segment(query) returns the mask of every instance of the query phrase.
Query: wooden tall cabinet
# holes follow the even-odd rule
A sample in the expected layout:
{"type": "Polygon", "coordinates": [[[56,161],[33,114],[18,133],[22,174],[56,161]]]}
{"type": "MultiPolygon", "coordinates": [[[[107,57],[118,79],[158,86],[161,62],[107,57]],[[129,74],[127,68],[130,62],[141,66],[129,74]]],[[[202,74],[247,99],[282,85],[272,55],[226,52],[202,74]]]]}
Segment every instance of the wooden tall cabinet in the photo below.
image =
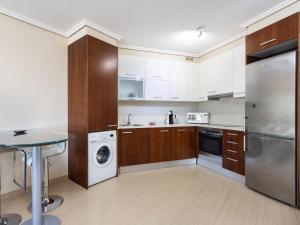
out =
{"type": "Polygon", "coordinates": [[[88,133],[112,130],[117,129],[117,104],[118,88],[117,75],[118,51],[117,47],[87,35],[68,46],[68,131],[70,135],[68,155],[68,168],[69,178],[80,185],[86,188],[88,187],[88,133]]]}

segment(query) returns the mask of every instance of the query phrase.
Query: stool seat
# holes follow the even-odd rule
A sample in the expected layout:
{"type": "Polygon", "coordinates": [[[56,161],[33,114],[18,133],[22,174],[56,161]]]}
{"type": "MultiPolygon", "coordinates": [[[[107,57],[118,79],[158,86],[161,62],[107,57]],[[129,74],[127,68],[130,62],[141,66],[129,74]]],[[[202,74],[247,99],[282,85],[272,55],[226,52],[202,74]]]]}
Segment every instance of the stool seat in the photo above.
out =
{"type": "MultiPolygon", "coordinates": [[[[43,158],[47,158],[53,156],[63,153],[65,149],[65,144],[63,143],[60,143],[56,144],[47,146],[43,146],[42,149],[42,156],[43,158]]],[[[32,153],[31,148],[26,148],[22,149],[26,152],[27,158],[27,165],[30,166],[32,165],[32,153]]],[[[23,163],[25,161],[25,157],[23,155],[22,159],[23,163]]]]}

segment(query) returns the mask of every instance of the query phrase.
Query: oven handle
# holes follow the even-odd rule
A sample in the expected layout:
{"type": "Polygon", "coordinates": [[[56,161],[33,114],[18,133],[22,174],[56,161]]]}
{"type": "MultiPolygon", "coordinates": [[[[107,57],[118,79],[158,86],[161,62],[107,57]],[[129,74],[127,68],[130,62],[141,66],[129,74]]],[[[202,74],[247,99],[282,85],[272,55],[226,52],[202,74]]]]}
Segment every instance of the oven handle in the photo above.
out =
{"type": "Polygon", "coordinates": [[[221,135],[214,135],[208,134],[204,132],[199,132],[199,134],[204,136],[209,137],[221,139],[224,137],[221,135]]]}

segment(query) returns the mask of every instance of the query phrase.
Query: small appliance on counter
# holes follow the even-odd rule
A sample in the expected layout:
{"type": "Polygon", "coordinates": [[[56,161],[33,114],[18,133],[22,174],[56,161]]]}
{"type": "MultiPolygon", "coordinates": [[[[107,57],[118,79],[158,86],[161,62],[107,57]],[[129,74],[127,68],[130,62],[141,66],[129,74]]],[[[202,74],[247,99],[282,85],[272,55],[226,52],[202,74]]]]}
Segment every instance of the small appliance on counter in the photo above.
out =
{"type": "Polygon", "coordinates": [[[189,112],[191,113],[187,113],[187,123],[192,124],[208,124],[209,122],[209,113],[207,112],[189,112]]]}
{"type": "Polygon", "coordinates": [[[168,114],[169,116],[169,124],[174,124],[174,114],[172,110],[168,112],[170,113],[168,114]]]}

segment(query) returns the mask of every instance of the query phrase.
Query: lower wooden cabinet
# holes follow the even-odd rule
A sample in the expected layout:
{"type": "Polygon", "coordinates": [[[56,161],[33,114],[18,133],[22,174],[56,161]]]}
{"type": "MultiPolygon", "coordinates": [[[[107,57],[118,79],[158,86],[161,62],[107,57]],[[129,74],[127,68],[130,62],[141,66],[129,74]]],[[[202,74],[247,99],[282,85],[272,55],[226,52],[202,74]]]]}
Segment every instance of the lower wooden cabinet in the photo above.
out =
{"type": "Polygon", "coordinates": [[[197,145],[196,132],[195,128],[191,127],[178,127],[180,128],[175,128],[173,131],[173,137],[175,145],[174,144],[173,151],[173,159],[176,160],[184,159],[195,158],[196,156],[197,145]]]}
{"type": "Polygon", "coordinates": [[[150,129],[125,129],[123,130],[119,130],[118,141],[119,164],[121,166],[125,166],[141,164],[145,164],[150,162],[150,129]]]}
{"type": "Polygon", "coordinates": [[[245,160],[244,141],[244,132],[240,131],[227,130],[223,130],[223,168],[227,169],[245,176],[245,160]]]}
{"type": "Polygon", "coordinates": [[[173,160],[173,153],[172,132],[172,128],[153,128],[149,130],[151,130],[150,145],[150,159],[151,163],[158,162],[169,161],[173,160]]]}
{"type": "Polygon", "coordinates": [[[177,128],[149,128],[123,129],[119,130],[118,146],[119,158],[119,166],[125,166],[168,161],[195,158],[197,147],[197,137],[196,128],[190,127],[179,127],[177,128]]]}

